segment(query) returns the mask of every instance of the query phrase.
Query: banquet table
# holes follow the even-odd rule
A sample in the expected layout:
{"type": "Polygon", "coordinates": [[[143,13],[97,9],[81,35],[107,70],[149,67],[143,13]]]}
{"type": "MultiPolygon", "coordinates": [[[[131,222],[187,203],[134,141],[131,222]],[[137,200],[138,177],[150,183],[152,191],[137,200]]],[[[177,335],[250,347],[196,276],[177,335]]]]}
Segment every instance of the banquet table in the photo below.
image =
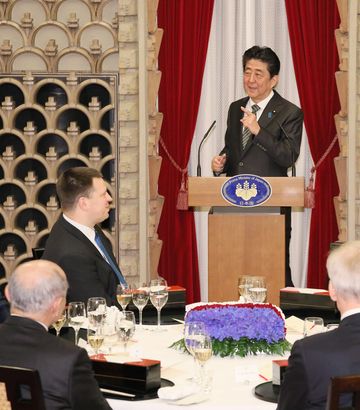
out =
{"type": "MultiPolygon", "coordinates": [[[[253,393],[254,387],[266,380],[259,374],[267,374],[268,378],[272,360],[288,358],[288,353],[284,356],[273,356],[261,354],[255,356],[228,358],[212,357],[207,363],[207,369],[212,378],[212,388],[207,400],[193,405],[191,407],[201,410],[224,408],[242,410],[276,410],[276,404],[258,399],[253,393]]],[[[174,341],[180,340],[183,333],[183,324],[162,326],[160,331],[156,330],[156,326],[148,326],[142,329],[137,328],[133,340],[127,347],[127,355],[133,359],[134,357],[161,360],[161,377],[174,382],[176,386],[182,386],[189,383],[189,379],[194,373],[194,363],[192,357],[188,354],[169,347],[174,341]]],[[[114,410],[126,408],[130,410],[145,409],[163,409],[174,408],[174,404],[157,398],[148,400],[136,401],[129,401],[108,399],[109,403],[114,410]]],[[[126,361],[126,357],[121,353],[113,357],[114,362],[121,357],[126,361]]],[[[288,339],[297,339],[296,335],[288,335],[288,339]]],[[[110,355],[106,359],[111,360],[110,355]]]]}

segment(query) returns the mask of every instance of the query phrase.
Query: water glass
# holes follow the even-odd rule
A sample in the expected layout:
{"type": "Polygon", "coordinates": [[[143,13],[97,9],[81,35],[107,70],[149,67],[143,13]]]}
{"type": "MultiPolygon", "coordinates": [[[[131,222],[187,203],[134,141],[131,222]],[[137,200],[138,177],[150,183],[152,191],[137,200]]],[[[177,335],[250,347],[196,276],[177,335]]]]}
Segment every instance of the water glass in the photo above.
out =
{"type": "Polygon", "coordinates": [[[324,330],[324,322],[322,318],[320,317],[306,317],[304,320],[304,337],[323,332],[324,330]]]}
{"type": "Polygon", "coordinates": [[[101,297],[92,297],[88,299],[87,304],[87,314],[90,326],[100,326],[104,324],[105,323],[107,306],[106,305],[106,299],[101,297]]]}
{"type": "Polygon", "coordinates": [[[249,288],[248,293],[249,297],[253,304],[254,303],[261,303],[265,302],[267,294],[266,281],[264,276],[254,276],[252,279],[251,287],[249,288]]]}
{"type": "Polygon", "coordinates": [[[139,327],[142,328],[142,313],[144,308],[148,302],[150,296],[149,287],[145,284],[141,285],[143,286],[138,286],[133,290],[132,297],[133,304],[138,308],[139,312],[139,327]]]}
{"type": "Polygon", "coordinates": [[[68,307],[68,311],[69,325],[74,328],[75,334],[75,343],[77,346],[78,342],[78,333],[81,326],[85,320],[86,319],[86,315],[85,304],[82,302],[70,302],[68,307]]]}
{"type": "Polygon", "coordinates": [[[249,290],[250,289],[252,285],[252,281],[253,277],[249,275],[241,275],[238,279],[238,286],[239,296],[243,298],[245,302],[246,302],[250,301],[249,290]]]}
{"type": "Polygon", "coordinates": [[[327,323],[326,330],[327,331],[329,331],[337,329],[339,326],[339,324],[337,323],[329,323],[328,325],[327,323]]]}
{"type": "Polygon", "coordinates": [[[157,329],[160,330],[161,319],[160,318],[160,313],[162,308],[166,303],[168,299],[168,295],[167,284],[166,280],[162,278],[151,280],[150,285],[150,300],[153,305],[157,310],[157,329]]]}
{"type": "Polygon", "coordinates": [[[130,311],[123,311],[119,313],[117,324],[120,339],[124,344],[124,351],[126,351],[127,343],[131,338],[133,335],[135,331],[135,317],[134,312],[130,311]]]}

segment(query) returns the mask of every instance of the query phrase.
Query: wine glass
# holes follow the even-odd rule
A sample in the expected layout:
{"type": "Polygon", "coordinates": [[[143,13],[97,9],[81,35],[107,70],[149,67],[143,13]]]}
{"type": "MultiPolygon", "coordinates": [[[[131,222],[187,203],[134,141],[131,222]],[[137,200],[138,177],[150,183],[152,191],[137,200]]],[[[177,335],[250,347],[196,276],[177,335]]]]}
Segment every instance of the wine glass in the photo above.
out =
{"type": "Polygon", "coordinates": [[[254,303],[261,303],[265,302],[266,298],[267,292],[265,277],[263,276],[255,276],[252,278],[252,282],[251,286],[248,291],[249,296],[250,300],[254,303]]]}
{"type": "Polygon", "coordinates": [[[252,283],[253,277],[249,275],[241,275],[238,280],[238,288],[240,297],[243,297],[244,301],[245,302],[246,302],[250,301],[249,290],[252,286],[252,283]]]}
{"type": "Polygon", "coordinates": [[[204,391],[208,391],[210,386],[209,385],[209,379],[207,374],[205,365],[207,361],[211,358],[212,354],[212,344],[211,337],[206,334],[200,336],[195,340],[192,348],[193,350],[194,357],[199,366],[199,376],[200,374],[199,382],[200,386],[204,391]]]}
{"type": "Polygon", "coordinates": [[[87,304],[87,314],[90,326],[96,326],[103,325],[105,321],[106,315],[106,299],[101,297],[92,297],[88,299],[87,304]]]}
{"type": "Polygon", "coordinates": [[[135,331],[135,317],[134,312],[130,311],[123,311],[119,313],[117,325],[118,327],[119,336],[121,340],[124,344],[124,350],[126,353],[127,344],[128,340],[132,337],[135,331]]]}
{"type": "Polygon", "coordinates": [[[130,302],[132,298],[132,290],[130,285],[126,284],[119,284],[116,291],[117,299],[118,302],[121,306],[123,311],[125,311],[127,306],[130,302]]]}
{"type": "Polygon", "coordinates": [[[103,326],[99,325],[92,327],[89,323],[89,326],[87,330],[87,340],[89,345],[94,349],[95,355],[99,355],[98,354],[99,349],[103,343],[104,339],[103,326]]]}
{"type": "Polygon", "coordinates": [[[150,285],[150,300],[153,305],[157,310],[157,329],[160,330],[160,322],[161,324],[160,316],[162,307],[165,305],[168,299],[168,295],[167,284],[166,279],[161,278],[151,280],[150,285]]]}
{"type": "Polygon", "coordinates": [[[142,313],[144,308],[148,302],[150,294],[149,293],[149,289],[146,284],[141,285],[143,286],[139,286],[134,289],[132,295],[132,300],[134,305],[138,308],[139,312],[139,327],[142,328],[142,313]]]}
{"type": "Polygon", "coordinates": [[[66,308],[64,308],[64,309],[57,320],[52,324],[52,325],[56,332],[56,336],[59,336],[61,328],[62,328],[65,322],[67,317],[66,312],[66,308]]]}
{"type": "Polygon", "coordinates": [[[68,311],[69,325],[74,328],[75,334],[75,343],[77,346],[78,342],[78,333],[81,326],[85,320],[86,319],[86,315],[85,304],[82,302],[70,302],[68,307],[68,311]]]}

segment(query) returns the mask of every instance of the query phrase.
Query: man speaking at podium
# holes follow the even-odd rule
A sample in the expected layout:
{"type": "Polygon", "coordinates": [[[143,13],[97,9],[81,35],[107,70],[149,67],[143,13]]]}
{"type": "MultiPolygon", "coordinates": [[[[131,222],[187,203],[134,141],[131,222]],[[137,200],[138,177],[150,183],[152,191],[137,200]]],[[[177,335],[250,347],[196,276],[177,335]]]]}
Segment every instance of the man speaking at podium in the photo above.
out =
{"type": "MultiPolygon", "coordinates": [[[[301,142],[303,122],[303,114],[300,108],[280,96],[274,89],[278,83],[280,67],[280,60],[274,51],[268,47],[254,46],[244,52],[243,59],[243,84],[247,97],[232,102],[229,108],[225,138],[225,145],[219,154],[212,159],[212,169],[215,175],[226,173],[227,177],[241,174],[253,174],[265,177],[286,177],[289,166],[293,168],[293,176],[295,176],[294,165],[299,155],[301,142]]],[[[281,208],[281,213],[285,215],[286,246],[285,250],[286,258],[285,264],[286,276],[286,286],[293,286],[289,261],[289,248],[291,232],[291,208],[281,208]]]]}

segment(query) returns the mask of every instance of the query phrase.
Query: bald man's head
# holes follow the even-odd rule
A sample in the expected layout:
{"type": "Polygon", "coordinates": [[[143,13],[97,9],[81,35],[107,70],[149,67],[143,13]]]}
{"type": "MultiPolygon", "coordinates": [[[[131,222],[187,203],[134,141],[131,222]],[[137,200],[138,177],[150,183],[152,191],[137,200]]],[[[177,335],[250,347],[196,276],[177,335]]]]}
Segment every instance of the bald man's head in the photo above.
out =
{"type": "Polygon", "coordinates": [[[55,299],[60,297],[65,298],[67,293],[68,285],[65,273],[59,266],[52,262],[44,260],[35,260],[19,265],[10,276],[6,292],[11,304],[11,308],[27,313],[36,313],[46,311],[51,305],[55,299]]]}

